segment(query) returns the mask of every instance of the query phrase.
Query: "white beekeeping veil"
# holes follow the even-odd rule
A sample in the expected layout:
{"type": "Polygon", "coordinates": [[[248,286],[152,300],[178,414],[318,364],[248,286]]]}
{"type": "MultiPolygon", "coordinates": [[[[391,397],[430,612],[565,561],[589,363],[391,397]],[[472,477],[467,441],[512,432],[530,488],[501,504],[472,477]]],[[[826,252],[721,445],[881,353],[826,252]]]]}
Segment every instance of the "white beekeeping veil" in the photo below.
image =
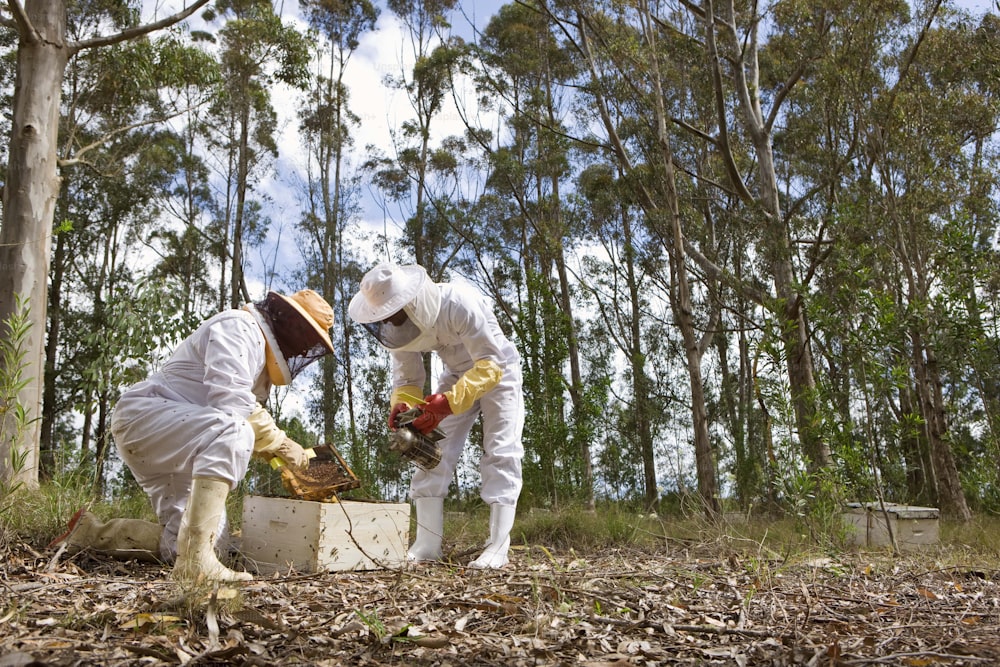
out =
{"type": "Polygon", "coordinates": [[[361,282],[359,291],[352,299],[349,306],[349,314],[354,320],[363,325],[389,351],[426,351],[432,348],[436,340],[434,327],[440,308],[440,292],[437,285],[431,281],[424,268],[417,265],[402,266],[391,264],[380,264],[366,273],[361,282]],[[394,324],[388,320],[401,311],[407,315],[406,320],[398,324],[394,324]]]}

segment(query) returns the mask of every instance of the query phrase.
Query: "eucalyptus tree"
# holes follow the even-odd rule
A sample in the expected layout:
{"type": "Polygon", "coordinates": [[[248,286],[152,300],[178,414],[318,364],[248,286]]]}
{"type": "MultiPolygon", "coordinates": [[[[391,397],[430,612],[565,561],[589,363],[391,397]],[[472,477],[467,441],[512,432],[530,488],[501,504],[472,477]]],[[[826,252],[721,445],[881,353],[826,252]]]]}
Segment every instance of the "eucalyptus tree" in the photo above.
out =
{"type": "MultiPolygon", "coordinates": [[[[942,443],[946,450],[934,454],[935,472],[947,465],[949,452],[954,458],[959,480],[949,483],[971,500],[995,507],[996,495],[991,492],[1000,474],[995,465],[1000,437],[996,430],[997,393],[992,378],[997,378],[997,310],[987,304],[997,288],[996,276],[998,253],[995,240],[1000,218],[1000,171],[997,160],[1000,144],[996,129],[1000,124],[1000,83],[996,75],[1000,61],[1000,18],[995,14],[984,14],[978,22],[960,13],[941,22],[929,32],[912,88],[906,92],[922,105],[929,119],[921,121],[918,135],[926,147],[928,170],[938,182],[940,208],[933,208],[941,239],[934,259],[939,293],[929,303],[935,315],[928,325],[937,324],[928,339],[940,372],[940,398],[935,396],[932,405],[947,412],[941,420],[948,428],[942,443]],[[933,142],[925,128],[933,128],[937,137],[933,142]]],[[[957,516],[963,516],[960,499],[939,488],[949,484],[948,478],[938,480],[938,490],[957,516]]]]}
{"type": "MultiPolygon", "coordinates": [[[[770,22],[763,21],[757,6],[745,6],[727,1],[699,5],[643,2],[633,12],[616,4],[601,6],[579,4],[557,16],[593,63],[595,52],[607,60],[609,72],[616,70],[626,97],[637,91],[649,91],[645,98],[638,98],[631,115],[657,141],[642,145],[627,135],[616,144],[615,160],[635,176],[638,187],[662,192],[647,213],[653,230],[662,225],[664,242],[676,283],[674,316],[684,338],[689,370],[697,370],[720,316],[707,301],[699,324],[691,317],[693,292],[684,274],[694,269],[705,278],[701,289],[719,295],[721,286],[760,311],[742,311],[741,320],[761,327],[781,345],[770,347],[772,356],[782,363],[795,419],[800,456],[814,472],[833,463],[816,399],[816,388],[806,309],[807,286],[824,254],[798,255],[798,238],[823,226],[800,210],[812,191],[798,199],[779,190],[781,158],[773,151],[775,124],[786,119],[789,105],[803,76],[828,52],[824,39],[836,23],[837,11],[833,6],[813,11],[794,3],[774,7],[770,22]],[[746,243],[734,252],[730,269],[716,255],[710,231],[718,212],[733,222],[741,219],[746,243]],[[783,39],[788,46],[767,79],[762,79],[761,55],[769,39],[783,39]],[[772,288],[765,290],[756,275],[743,275],[743,267],[760,266],[772,288]],[[602,10],[614,16],[617,33],[606,28],[602,10]],[[662,172],[647,181],[642,170],[659,164],[662,172]],[[623,40],[628,33],[643,36],[643,42],[623,40]],[[674,162],[686,178],[676,181],[674,162]],[[688,186],[686,174],[697,175],[688,186]]],[[[704,413],[693,421],[699,453],[699,475],[712,475],[704,413]]],[[[594,93],[600,93],[603,72],[594,70],[594,93]]],[[[692,386],[702,384],[696,372],[691,374],[692,386]]],[[[613,119],[605,115],[604,127],[613,128],[613,119]]],[[[606,100],[623,99],[622,95],[603,94],[606,100]]]]}
{"type": "Polygon", "coordinates": [[[794,209],[783,206],[773,148],[774,123],[781,115],[784,104],[811,63],[823,54],[821,37],[833,24],[838,12],[832,7],[812,13],[804,12],[799,34],[803,45],[812,45],[796,52],[796,58],[783,64],[787,75],[773,95],[765,96],[760,77],[760,49],[765,38],[763,18],[753,6],[749,11],[731,0],[722,0],[718,14],[712,2],[707,2],[701,15],[704,40],[704,56],[709,66],[717,100],[716,147],[728,173],[729,186],[745,206],[756,212],[755,221],[761,228],[759,251],[766,265],[774,290],[765,297],[765,304],[778,320],[774,325],[784,346],[783,353],[802,454],[812,470],[832,465],[829,443],[824,437],[815,398],[816,385],[802,283],[809,275],[797,272],[794,244],[794,209]],[[745,132],[744,140],[754,156],[754,184],[748,188],[746,171],[736,159],[731,135],[740,126],[745,132]],[[728,107],[723,100],[731,95],[738,102],[735,108],[728,107]]]}
{"type": "Polygon", "coordinates": [[[180,113],[174,122],[178,127],[173,148],[178,157],[178,172],[159,199],[165,224],[152,232],[151,243],[156,243],[159,260],[153,270],[153,278],[162,282],[166,288],[184,296],[181,312],[185,318],[197,320],[218,309],[225,296],[211,279],[216,259],[227,254],[227,239],[211,188],[211,172],[205,156],[207,140],[212,131],[209,122],[209,106],[220,83],[220,64],[213,55],[201,48],[186,48],[175,58],[163,65],[173,71],[187,73],[183,80],[161,89],[164,101],[180,113]]]}
{"type": "MultiPolygon", "coordinates": [[[[941,398],[935,398],[933,369],[940,366],[939,351],[925,349],[927,341],[946,339],[952,318],[932,314],[944,285],[941,259],[955,252],[942,253],[943,244],[954,242],[963,204],[971,195],[961,183],[984,183],[963,157],[965,141],[991,127],[976,97],[940,70],[953,68],[955,55],[971,48],[969,39],[947,29],[933,28],[945,15],[933,4],[927,13],[912,15],[902,2],[846,6],[813,51],[828,53],[804,71],[797,91],[790,94],[782,130],[776,135],[787,191],[804,193],[789,204],[798,219],[813,219],[811,234],[800,222],[795,227],[804,252],[803,275],[813,277],[809,311],[813,319],[813,341],[826,368],[816,396],[827,402],[823,418],[843,476],[853,492],[870,496],[878,490],[904,500],[937,503],[939,485],[943,489],[942,508],[958,517],[966,515],[949,449],[941,398]],[[935,42],[946,46],[944,58],[932,55],[935,42]]],[[[803,47],[788,35],[803,33],[796,26],[814,19],[808,14],[794,11],[776,14],[779,32],[765,51],[764,88],[788,76],[781,71],[803,47]]],[[[961,392],[963,382],[950,375],[944,384],[961,392]]]]}
{"type": "Polygon", "coordinates": [[[404,91],[414,114],[391,131],[395,156],[373,155],[366,166],[374,173],[375,183],[404,216],[402,244],[410,251],[415,262],[424,266],[435,279],[443,278],[447,264],[453,259],[460,244],[451,229],[454,222],[448,219],[447,193],[436,191],[434,181],[434,161],[445,156],[433,146],[432,130],[439,121],[450,90],[452,71],[466,48],[461,41],[450,37],[448,15],[457,4],[457,0],[388,0],[387,7],[404,27],[404,38],[400,48],[401,73],[397,76],[387,75],[385,80],[392,87],[404,91]]]}
{"type": "MultiPolygon", "coordinates": [[[[161,195],[173,182],[181,164],[178,136],[162,127],[164,119],[176,112],[160,92],[203,78],[201,69],[187,67],[191,62],[202,63],[192,48],[168,37],[158,40],[134,40],[80,55],[68,64],[61,136],[71,159],[62,163],[67,182],[57,202],[60,224],[51,265],[42,450],[51,453],[55,445],[51,437],[53,423],[80,415],[79,453],[84,457],[91,451],[97,464],[95,480],[99,483],[109,443],[108,418],[126,369],[134,363],[144,367],[153,349],[150,338],[135,334],[133,318],[125,315],[139,299],[137,285],[150,275],[146,267],[159,225],[161,195]]],[[[94,29],[92,14],[69,26],[74,36],[94,29]]],[[[148,313],[147,320],[161,322],[172,317],[171,313],[148,313]]],[[[188,299],[184,291],[171,292],[178,302],[188,299]]],[[[135,18],[123,11],[122,21],[135,18]]],[[[71,443],[61,443],[65,451],[71,443]]]]}
{"type": "MultiPolygon", "coordinates": [[[[669,174],[672,162],[685,154],[681,148],[670,149],[671,144],[701,143],[709,148],[714,165],[711,173],[700,174],[715,185],[715,199],[743,207],[743,217],[759,230],[753,249],[765,267],[774,289],[768,294],[746,279],[738,279],[710,259],[710,251],[696,243],[698,236],[690,216],[679,218],[683,207],[671,193],[660,208],[668,222],[664,239],[679,286],[687,280],[678,272],[690,262],[700,272],[740,289],[743,295],[769,309],[776,321],[770,324],[783,346],[779,356],[784,360],[802,454],[812,468],[825,467],[832,460],[816,419],[815,386],[805,313],[797,279],[790,218],[782,208],[772,144],[773,126],[787,95],[816,51],[801,52],[798,62],[785,63],[791,72],[780,93],[766,98],[773,106],[765,113],[759,77],[759,49],[764,38],[762,22],[755,8],[723,1],[717,13],[713,2],[699,6],[641,2],[638,10],[617,18],[645,38],[645,59],[653,57],[650,47],[659,42],[684,69],[674,71],[674,78],[658,76],[652,68],[632,68],[633,60],[623,60],[611,50],[609,62],[621,61],[622,74],[632,87],[652,90],[638,115],[666,126],[651,130],[663,155],[656,160],[669,174]],[[709,116],[703,106],[676,106],[685,97],[677,82],[682,80],[691,91],[702,91],[693,74],[710,83],[709,94],[714,105],[709,116]]],[[[696,338],[694,321],[685,322],[692,303],[678,290],[675,313],[684,336],[689,370],[697,369],[711,337],[696,338]]],[[[584,39],[602,23],[599,15],[580,7],[573,18],[573,27],[584,39]]],[[[623,143],[617,157],[641,166],[652,160],[623,143]]],[[[711,474],[707,453],[702,449],[699,473],[711,474]]],[[[704,416],[695,416],[694,428],[705,439],[704,416]]],[[[802,32],[806,37],[824,28],[822,19],[802,32]]],[[[659,185],[669,191],[678,189],[667,175],[659,185]]],[[[696,164],[685,164],[685,172],[700,173],[696,164]]],[[[709,310],[708,322],[717,317],[709,310]]]]}
{"type": "MultiPolygon", "coordinates": [[[[624,357],[623,368],[629,391],[618,393],[618,407],[603,410],[606,438],[598,454],[598,478],[612,481],[618,499],[640,498],[647,508],[657,507],[660,491],[657,439],[655,433],[666,423],[667,415],[663,407],[670,402],[663,392],[672,385],[666,381],[671,366],[665,352],[671,349],[666,328],[651,315],[659,295],[648,288],[648,273],[661,269],[659,243],[641,224],[641,210],[621,170],[609,164],[599,163],[590,166],[581,173],[578,184],[580,219],[587,222],[589,229],[586,238],[601,250],[583,259],[582,278],[598,314],[590,328],[600,327],[600,336],[591,335],[611,342],[614,350],[624,357]]],[[[617,355],[609,351],[604,353],[606,362],[602,368],[606,384],[618,383],[612,361],[617,355]]]]}
{"type": "Polygon", "coordinates": [[[373,29],[380,11],[368,0],[344,3],[325,0],[310,0],[301,4],[306,18],[318,37],[314,74],[307,99],[299,111],[301,135],[307,151],[306,210],[299,225],[309,242],[303,255],[307,283],[316,285],[337,313],[334,338],[340,342],[339,364],[333,359],[324,359],[320,378],[323,388],[319,395],[318,410],[322,418],[326,441],[334,441],[336,431],[345,434],[350,447],[349,458],[356,472],[363,478],[371,465],[370,450],[360,436],[355,393],[355,358],[371,357],[368,336],[358,339],[359,330],[352,326],[347,307],[363,271],[355,245],[359,240],[350,230],[356,229],[359,212],[360,177],[350,158],[354,143],[352,135],[361,120],[350,107],[350,91],[344,82],[349,62],[363,35],[373,29]],[[346,410],[346,427],[337,429],[336,418],[341,409],[346,410]]]}
{"type": "Polygon", "coordinates": [[[952,219],[960,225],[967,244],[963,262],[958,264],[956,299],[963,303],[970,322],[971,345],[967,345],[970,393],[978,399],[970,414],[956,416],[953,420],[984,424],[980,444],[959,461],[965,489],[976,489],[981,508],[994,512],[1000,504],[1000,492],[995,481],[1000,475],[1000,376],[997,369],[1000,313],[997,251],[993,240],[998,222],[1000,146],[995,129],[998,124],[996,113],[1000,108],[1000,82],[995,75],[1000,69],[1000,49],[996,43],[1000,30],[1000,15],[987,13],[976,21],[959,16],[945,29],[934,33],[927,50],[939,56],[935,79],[959,94],[955,112],[961,111],[967,130],[963,153],[967,157],[968,172],[963,172],[968,191],[955,200],[956,210],[952,219]],[[956,53],[953,49],[958,43],[964,47],[956,53]]]}
{"type": "MultiPolygon", "coordinates": [[[[138,38],[184,20],[209,1],[199,0],[172,16],[143,25],[132,24],[122,30],[106,24],[107,34],[93,34],[75,41],[66,34],[70,16],[81,16],[98,9],[84,4],[69,5],[63,0],[35,0],[25,3],[9,0],[0,11],[0,26],[8,40],[13,33],[18,38],[15,89],[11,110],[11,137],[4,189],[3,223],[0,232],[0,265],[7,267],[0,280],[0,322],[6,323],[18,310],[18,299],[27,299],[29,328],[23,359],[15,360],[19,366],[23,360],[25,381],[14,402],[26,412],[27,430],[5,418],[0,426],[0,474],[5,480],[15,477],[29,484],[37,483],[43,374],[48,274],[55,203],[59,190],[58,161],[73,156],[61,154],[57,144],[62,82],[67,62],[79,53],[138,38]],[[11,454],[17,452],[24,454],[25,466],[18,472],[10,468],[11,454]]],[[[1,372],[16,373],[7,360],[1,372]]],[[[4,405],[4,411],[16,408],[12,405],[4,405]]]]}
{"type": "MultiPolygon", "coordinates": [[[[994,257],[992,242],[997,216],[996,206],[975,195],[996,187],[996,174],[985,175],[969,147],[989,140],[1000,117],[996,105],[982,95],[992,76],[955,69],[955,58],[971,57],[980,47],[964,24],[948,25],[936,4],[924,15],[913,17],[925,26],[898,57],[899,70],[890,77],[863,143],[870,210],[878,212],[878,227],[892,251],[895,271],[886,276],[886,289],[890,291],[901,326],[897,350],[908,363],[913,398],[910,413],[922,423],[916,444],[927,453],[933,474],[926,477],[932,494],[945,514],[961,520],[972,518],[960,475],[952,420],[970,382],[968,369],[975,359],[971,353],[983,337],[975,295],[993,279],[970,266],[969,259],[994,257]],[[991,229],[983,234],[984,221],[991,229]]],[[[986,35],[994,26],[982,26],[986,35]]]]}
{"type": "Polygon", "coordinates": [[[245,279],[245,247],[250,233],[263,237],[263,230],[252,227],[250,198],[254,187],[279,151],[276,143],[277,117],[271,98],[272,89],[279,86],[301,88],[307,80],[310,52],[307,38],[293,25],[284,23],[269,0],[222,0],[204,17],[210,21],[224,20],[217,37],[223,79],[213,106],[213,145],[225,160],[218,168],[223,181],[220,210],[229,245],[228,256],[220,256],[223,280],[226,274],[225,264],[229,262],[228,301],[219,307],[237,307],[251,299],[245,279]]]}
{"type": "MultiPolygon", "coordinates": [[[[854,493],[886,492],[898,499],[936,503],[940,486],[942,508],[960,518],[966,515],[948,442],[952,441],[944,414],[945,393],[934,389],[944,387],[957,398],[964,393],[963,360],[945,362],[939,342],[953,338],[952,330],[968,327],[968,318],[956,311],[944,316],[937,309],[952,301],[954,286],[963,283],[944,258],[973,257],[984,249],[956,243],[970,236],[962,228],[974,201],[982,224],[990,219],[988,201],[989,181],[974,164],[995,124],[995,112],[981,102],[982,84],[990,79],[955,75],[957,61],[964,76],[979,53],[989,53],[962,31],[946,25],[940,2],[928,6],[925,13],[911,14],[907,4],[893,3],[847,4],[811,42],[800,41],[818,17],[789,3],[774,13],[776,31],[762,52],[762,88],[769,89],[788,79],[790,64],[805,50],[821,55],[798,74],[799,85],[788,96],[775,143],[795,237],[801,249],[799,273],[807,279],[813,343],[825,368],[817,387],[826,437],[832,442],[842,475],[854,493]]],[[[975,280],[964,283],[966,293],[982,292],[975,280]]]]}
{"type": "MultiPolygon", "coordinates": [[[[511,4],[501,8],[484,29],[478,45],[477,89],[482,103],[497,115],[502,126],[495,132],[471,124],[480,117],[467,112],[464,117],[490,171],[485,195],[501,205],[487,208],[476,233],[483,236],[503,235],[505,248],[516,248],[518,283],[523,289],[516,325],[526,368],[525,383],[530,408],[526,431],[532,441],[528,454],[539,459],[527,472],[529,486],[532,473],[540,473],[539,484],[552,504],[570,495],[593,508],[593,479],[590,443],[593,431],[593,413],[586,401],[573,282],[567,257],[578,234],[566,209],[564,189],[571,174],[571,148],[564,122],[569,112],[564,84],[575,76],[575,64],[560,45],[543,15],[529,5],[511,4]]],[[[483,260],[492,264],[500,259],[492,256],[483,260]]]]}
{"type": "Polygon", "coordinates": [[[716,307],[698,323],[687,255],[694,248],[690,241],[696,237],[690,221],[695,210],[681,201],[672,117],[685,107],[685,66],[661,44],[659,20],[646,2],[634,8],[616,5],[599,6],[579,4],[552,16],[560,22],[588,71],[583,93],[593,109],[589,126],[599,128],[606,159],[614,163],[622,178],[625,209],[620,216],[626,235],[623,259],[623,284],[630,285],[625,297],[630,306],[631,333],[620,333],[632,381],[632,398],[645,474],[646,500],[651,506],[657,502],[658,488],[654,427],[660,405],[647,356],[648,341],[638,333],[655,297],[650,289],[655,283],[661,301],[670,304],[674,321],[681,333],[690,389],[691,422],[700,498],[708,515],[718,513],[718,488],[708,422],[701,362],[712,340],[719,311],[716,307]],[[663,263],[654,255],[648,255],[644,275],[643,304],[638,297],[636,250],[631,229],[633,215],[646,234],[656,237],[663,253],[663,263]]]}

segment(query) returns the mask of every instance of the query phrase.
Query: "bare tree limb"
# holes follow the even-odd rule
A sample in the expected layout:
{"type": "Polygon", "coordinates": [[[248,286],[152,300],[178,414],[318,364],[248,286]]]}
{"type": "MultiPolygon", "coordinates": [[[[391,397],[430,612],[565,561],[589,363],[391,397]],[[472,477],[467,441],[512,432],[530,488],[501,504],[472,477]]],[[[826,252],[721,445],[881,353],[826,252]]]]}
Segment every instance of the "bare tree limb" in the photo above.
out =
{"type": "Polygon", "coordinates": [[[163,117],[150,118],[145,120],[116,128],[104,134],[92,142],[73,151],[73,156],[58,160],[59,167],[71,166],[83,162],[82,157],[84,154],[104,144],[114,137],[126,132],[139,128],[155,125],[161,125],[171,119],[179,116],[187,112],[194,107],[190,107],[186,109],[182,109],[163,117]]]}
{"type": "MultiPolygon", "coordinates": [[[[734,189],[739,197],[746,202],[751,202],[755,199],[748,189],[734,157],[729,139],[726,106],[723,91],[723,77],[720,65],[720,54],[716,40],[714,27],[716,21],[712,2],[705,2],[707,13],[705,20],[706,30],[706,43],[708,47],[709,65],[712,72],[714,99],[717,113],[719,120],[718,146],[723,159],[724,166],[734,189]]],[[[738,62],[735,72],[742,73],[742,63],[738,62]]],[[[729,25],[729,30],[732,34],[736,34],[735,24],[729,25]]]]}
{"type": "MultiPolygon", "coordinates": [[[[187,18],[209,2],[209,0],[197,0],[193,5],[170,16],[155,22],[132,27],[112,35],[98,37],[71,43],[67,46],[72,53],[91,48],[95,48],[127,41],[173,25],[187,18]]],[[[12,4],[17,4],[16,0],[8,0],[12,4]]]]}
{"type": "Polygon", "coordinates": [[[34,27],[28,17],[23,6],[19,0],[8,0],[7,3],[12,15],[12,19],[4,19],[4,25],[17,28],[22,39],[30,43],[37,43],[42,38],[34,27]]]}

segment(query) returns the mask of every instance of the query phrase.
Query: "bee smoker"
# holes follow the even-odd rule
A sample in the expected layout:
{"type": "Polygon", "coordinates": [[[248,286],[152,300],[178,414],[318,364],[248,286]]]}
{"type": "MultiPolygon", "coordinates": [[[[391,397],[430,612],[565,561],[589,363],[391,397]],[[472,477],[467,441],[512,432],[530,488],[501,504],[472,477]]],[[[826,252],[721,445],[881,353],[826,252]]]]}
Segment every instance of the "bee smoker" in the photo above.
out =
{"type": "Polygon", "coordinates": [[[412,461],[423,470],[431,470],[439,464],[441,459],[441,450],[438,443],[446,434],[438,428],[425,435],[412,426],[412,421],[422,413],[418,406],[397,414],[396,422],[397,428],[390,434],[390,450],[398,452],[402,456],[412,461]]]}

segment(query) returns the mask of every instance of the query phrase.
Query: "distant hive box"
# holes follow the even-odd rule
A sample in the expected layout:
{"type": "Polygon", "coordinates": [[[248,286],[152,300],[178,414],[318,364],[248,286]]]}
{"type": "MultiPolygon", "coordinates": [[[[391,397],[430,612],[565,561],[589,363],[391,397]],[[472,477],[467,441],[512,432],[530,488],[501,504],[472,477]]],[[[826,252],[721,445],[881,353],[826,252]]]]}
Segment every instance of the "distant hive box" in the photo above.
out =
{"type": "Polygon", "coordinates": [[[381,569],[399,567],[405,563],[409,539],[410,507],[408,503],[364,502],[360,501],[322,502],[255,496],[246,496],[243,504],[242,551],[250,568],[260,573],[292,571],[305,572],[381,569]]]}
{"type": "Polygon", "coordinates": [[[847,508],[843,515],[853,545],[870,547],[887,546],[891,544],[889,533],[890,528],[900,551],[916,551],[939,542],[939,510],[935,508],[912,506],[886,503],[884,512],[881,504],[873,502],[863,503],[847,503],[847,508]]]}

